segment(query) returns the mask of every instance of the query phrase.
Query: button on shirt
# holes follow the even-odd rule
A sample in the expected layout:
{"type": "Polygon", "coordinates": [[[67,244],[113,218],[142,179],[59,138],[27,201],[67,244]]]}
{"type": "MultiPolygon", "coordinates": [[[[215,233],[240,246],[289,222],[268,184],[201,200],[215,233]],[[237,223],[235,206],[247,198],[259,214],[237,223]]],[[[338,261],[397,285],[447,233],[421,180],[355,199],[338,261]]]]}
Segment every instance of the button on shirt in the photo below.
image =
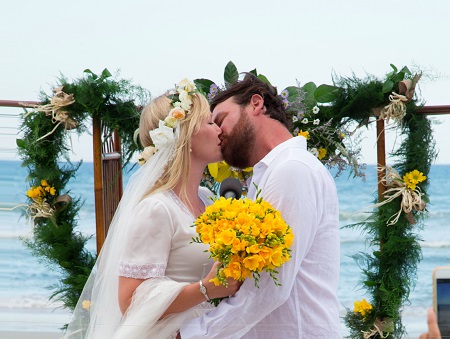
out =
{"type": "Polygon", "coordinates": [[[305,138],[299,136],[282,143],[276,147],[254,166],[252,182],[249,186],[249,198],[255,198],[256,190],[253,183],[261,190],[260,197],[268,201],[281,212],[282,216],[292,229],[295,238],[292,246],[291,259],[279,269],[278,279],[282,286],[276,286],[269,274],[262,273],[257,288],[253,279],[248,278],[234,296],[222,301],[218,307],[200,317],[187,322],[181,329],[181,338],[271,338],[341,338],[338,300],[337,295],[339,272],[340,247],[337,193],[333,178],[318,159],[307,151],[305,138]]]}

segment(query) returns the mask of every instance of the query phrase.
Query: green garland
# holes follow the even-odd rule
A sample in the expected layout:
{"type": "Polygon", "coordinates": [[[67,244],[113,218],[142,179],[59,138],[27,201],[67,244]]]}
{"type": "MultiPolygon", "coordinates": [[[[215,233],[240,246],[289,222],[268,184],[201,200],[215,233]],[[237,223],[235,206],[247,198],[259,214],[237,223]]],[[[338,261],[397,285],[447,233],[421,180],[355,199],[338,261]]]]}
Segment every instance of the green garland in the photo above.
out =
{"type": "MultiPolygon", "coordinates": [[[[420,238],[417,232],[424,226],[424,221],[427,215],[426,211],[413,210],[412,215],[416,223],[402,211],[397,222],[393,225],[389,225],[391,218],[401,209],[401,196],[390,202],[374,209],[368,219],[360,223],[348,227],[360,228],[370,236],[372,253],[361,253],[353,256],[363,273],[362,283],[370,296],[371,304],[365,311],[349,310],[344,318],[352,338],[364,338],[364,335],[374,338],[400,338],[406,332],[401,320],[401,310],[408,301],[410,291],[415,287],[417,266],[421,258],[420,238]]],[[[433,135],[430,122],[425,115],[418,114],[417,100],[412,100],[406,106],[406,114],[398,127],[405,138],[399,147],[392,155],[397,161],[394,167],[402,178],[406,173],[416,170],[427,176],[435,156],[433,135]]],[[[372,109],[389,104],[389,99],[383,91],[387,82],[392,83],[391,90],[398,92],[399,82],[413,75],[405,68],[400,72],[393,66],[394,72],[388,75],[384,82],[371,78],[370,80],[342,79],[336,83],[343,88],[336,100],[338,104],[332,108],[352,114],[355,120],[368,122],[366,116],[372,109]]],[[[423,194],[422,200],[428,203],[427,190],[430,181],[426,180],[417,184],[423,194]]]]}
{"type": "MultiPolygon", "coordinates": [[[[73,164],[69,161],[66,129],[76,128],[77,134],[86,131],[85,120],[97,115],[110,130],[118,130],[122,141],[124,164],[128,162],[139,147],[132,141],[140,116],[135,106],[148,101],[147,92],[125,80],[113,80],[106,68],[99,77],[87,69],[83,78],[72,83],[60,78],[64,99],[76,101],[62,107],[40,106],[33,112],[25,114],[22,125],[23,139],[17,139],[19,152],[29,172],[28,179],[33,187],[28,193],[31,213],[35,223],[34,238],[25,242],[35,256],[52,268],[57,267],[63,274],[51,297],[63,301],[65,307],[73,309],[96,259],[85,247],[88,238],[76,231],[78,212],[82,205],[80,198],[67,199],[65,187],[70,179],[74,177],[81,163],[73,164]],[[55,124],[62,121],[53,113],[58,111],[69,118],[55,129],[55,124]]],[[[371,238],[372,253],[361,253],[354,256],[363,273],[362,283],[370,296],[370,303],[360,302],[354,310],[349,310],[344,318],[352,338],[387,338],[400,337],[404,332],[400,314],[402,307],[408,300],[410,290],[414,287],[417,265],[421,257],[418,230],[423,227],[426,211],[414,209],[411,214],[417,223],[412,223],[411,215],[402,212],[394,225],[387,226],[401,207],[401,196],[376,208],[364,222],[348,226],[363,229],[371,238]]],[[[333,77],[334,85],[316,85],[312,82],[285,88],[280,94],[293,121],[292,135],[301,134],[308,138],[308,147],[327,167],[338,167],[338,172],[349,166],[355,175],[364,177],[364,166],[358,163],[360,151],[354,131],[349,131],[350,125],[366,126],[373,121],[374,109],[382,110],[391,104],[391,94],[399,92],[399,84],[406,79],[415,79],[406,67],[400,70],[391,65],[393,69],[383,81],[370,76],[365,79],[333,77]]],[[[416,169],[428,177],[431,164],[435,160],[434,144],[430,122],[426,116],[417,114],[417,99],[407,101],[404,119],[393,117],[405,139],[392,155],[398,160],[394,167],[402,176],[416,169]]],[[[196,79],[195,82],[200,91],[210,98],[218,91],[240,78],[236,66],[230,61],[224,71],[225,84],[222,88],[209,79],[196,79]]],[[[216,177],[236,176],[244,180],[252,172],[241,172],[224,164],[220,164],[206,172],[202,185],[217,188],[216,177]]],[[[417,184],[423,195],[423,201],[427,201],[428,180],[417,184]]],[[[267,78],[255,70],[249,71],[270,85],[267,78]]],[[[44,95],[42,102],[51,105],[54,98],[44,95]]]]}
{"type": "Polygon", "coordinates": [[[132,139],[139,121],[139,113],[135,106],[148,100],[149,94],[141,88],[133,85],[127,80],[115,80],[106,68],[99,76],[86,69],[84,77],[71,83],[64,78],[59,79],[60,94],[73,98],[75,102],[59,108],[52,105],[54,97],[50,97],[42,93],[41,105],[24,114],[21,126],[23,138],[17,140],[18,151],[29,174],[27,179],[32,187],[29,192],[29,207],[25,213],[34,220],[34,235],[32,239],[23,239],[26,245],[38,259],[52,269],[56,269],[62,273],[59,282],[51,287],[54,291],[50,299],[61,300],[66,308],[74,309],[96,259],[95,255],[85,249],[85,245],[89,238],[82,235],[77,231],[78,213],[82,205],[81,198],[70,198],[65,187],[75,175],[82,162],[72,164],[69,158],[70,147],[68,145],[69,134],[65,129],[74,129],[79,134],[88,130],[89,117],[100,116],[103,123],[110,131],[118,130],[122,141],[124,165],[129,161],[137,148],[132,139]],[[55,113],[61,113],[63,118],[69,118],[55,129],[56,124],[62,120],[55,113]]]}

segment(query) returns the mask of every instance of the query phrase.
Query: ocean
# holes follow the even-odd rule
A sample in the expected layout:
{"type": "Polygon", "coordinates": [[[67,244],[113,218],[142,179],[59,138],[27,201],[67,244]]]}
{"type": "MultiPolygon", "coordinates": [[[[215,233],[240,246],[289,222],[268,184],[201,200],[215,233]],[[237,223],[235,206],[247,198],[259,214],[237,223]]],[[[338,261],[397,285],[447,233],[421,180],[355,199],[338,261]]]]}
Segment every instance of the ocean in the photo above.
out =
{"type": "MultiPolygon", "coordinates": [[[[48,287],[58,282],[59,273],[49,269],[32,256],[19,238],[31,236],[32,226],[22,217],[18,209],[10,210],[16,205],[26,203],[25,193],[29,187],[25,181],[27,169],[20,167],[20,161],[0,161],[0,259],[0,326],[3,331],[56,331],[70,320],[70,312],[61,308],[61,303],[48,301],[52,292],[48,287]]],[[[428,192],[431,200],[427,207],[429,215],[422,230],[417,230],[422,239],[421,243],[423,258],[418,267],[418,277],[414,288],[410,294],[409,302],[402,311],[402,320],[410,338],[418,338],[419,334],[426,330],[426,309],[432,305],[432,292],[431,277],[432,269],[437,266],[450,265],[450,179],[450,165],[433,165],[429,177],[430,184],[428,192]]],[[[372,205],[376,192],[377,181],[375,165],[368,165],[366,172],[366,181],[350,177],[345,173],[335,179],[338,191],[340,208],[340,224],[343,226],[364,220],[368,206],[372,205]]],[[[361,272],[351,256],[362,251],[369,251],[366,236],[356,229],[341,229],[341,273],[339,291],[339,298],[341,305],[341,314],[344,315],[346,308],[353,308],[353,301],[368,297],[359,283],[362,277],[361,272]]],[[[72,196],[82,197],[84,204],[79,214],[78,230],[90,236],[95,233],[93,170],[93,163],[84,163],[68,186],[72,196]]],[[[89,250],[95,251],[95,237],[86,244],[89,250]]],[[[125,174],[125,184],[130,174],[125,174]]],[[[343,335],[347,334],[343,323],[343,335]]]]}

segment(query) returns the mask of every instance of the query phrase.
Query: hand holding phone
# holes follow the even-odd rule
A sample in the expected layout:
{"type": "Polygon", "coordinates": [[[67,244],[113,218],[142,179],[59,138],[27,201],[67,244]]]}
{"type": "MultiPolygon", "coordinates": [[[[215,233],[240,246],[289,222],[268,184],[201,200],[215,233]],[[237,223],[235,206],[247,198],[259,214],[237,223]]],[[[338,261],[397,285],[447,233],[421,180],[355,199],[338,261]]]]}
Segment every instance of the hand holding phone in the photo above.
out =
{"type": "Polygon", "coordinates": [[[433,304],[437,319],[438,324],[442,337],[450,336],[450,266],[436,267],[433,271],[433,304]]]}

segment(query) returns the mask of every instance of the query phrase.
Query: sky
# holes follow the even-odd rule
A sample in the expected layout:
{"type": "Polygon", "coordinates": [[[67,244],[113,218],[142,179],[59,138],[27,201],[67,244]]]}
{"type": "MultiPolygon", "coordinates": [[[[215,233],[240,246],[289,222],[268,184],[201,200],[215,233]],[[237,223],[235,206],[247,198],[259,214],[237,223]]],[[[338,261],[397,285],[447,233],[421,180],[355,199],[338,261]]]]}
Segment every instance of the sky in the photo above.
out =
{"type": "MultiPolygon", "coordinates": [[[[406,66],[422,70],[425,74],[418,84],[419,96],[428,105],[450,105],[450,46],[448,38],[450,31],[450,1],[444,0],[375,1],[353,0],[328,1],[322,0],[307,1],[299,0],[271,1],[263,0],[192,1],[82,0],[67,2],[44,0],[2,1],[0,29],[0,100],[39,100],[40,90],[49,94],[61,75],[73,80],[82,77],[84,70],[88,68],[99,74],[104,68],[150,91],[153,96],[159,95],[183,78],[208,78],[218,83],[223,83],[223,70],[228,61],[232,60],[240,71],[248,71],[255,68],[280,89],[292,85],[310,82],[332,84],[332,75],[365,77],[368,73],[381,79],[390,71],[390,63],[400,68],[406,66]]],[[[0,107],[0,159],[18,160],[15,146],[22,109],[0,107]]],[[[432,117],[436,147],[440,151],[435,164],[450,164],[450,115],[432,117]]],[[[79,137],[75,133],[72,137],[73,160],[92,161],[92,138],[87,134],[79,137]]],[[[376,164],[376,132],[371,127],[364,135],[362,146],[363,163],[376,164]]],[[[387,151],[395,149],[400,141],[395,131],[387,134],[387,151]]]]}

